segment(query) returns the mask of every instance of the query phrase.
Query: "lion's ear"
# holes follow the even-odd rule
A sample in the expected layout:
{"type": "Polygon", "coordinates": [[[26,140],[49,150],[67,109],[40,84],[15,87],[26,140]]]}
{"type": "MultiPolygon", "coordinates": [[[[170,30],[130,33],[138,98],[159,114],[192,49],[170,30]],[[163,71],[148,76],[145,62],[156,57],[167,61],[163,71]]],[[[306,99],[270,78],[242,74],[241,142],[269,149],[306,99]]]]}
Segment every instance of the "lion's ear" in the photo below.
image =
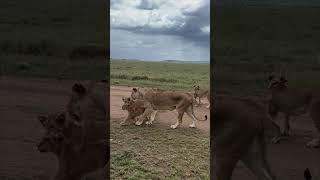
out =
{"type": "Polygon", "coordinates": [[[131,100],[130,96],[128,99],[127,97],[128,101],[132,101],[131,100]]]}
{"type": "Polygon", "coordinates": [[[137,91],[137,88],[135,88],[131,89],[135,92],[137,91]]]}
{"type": "Polygon", "coordinates": [[[122,100],[124,103],[126,98],[124,96],[123,98],[122,96],[122,100]]]}
{"type": "Polygon", "coordinates": [[[276,77],[272,74],[271,73],[268,77],[269,82],[270,81],[274,79],[276,77]]]}
{"type": "Polygon", "coordinates": [[[43,126],[45,127],[46,126],[48,122],[48,118],[45,116],[39,116],[37,117],[40,122],[42,125],[43,126]]]}
{"type": "Polygon", "coordinates": [[[75,83],[72,88],[72,92],[79,96],[82,96],[86,94],[87,90],[83,85],[79,83],[75,83]]]}

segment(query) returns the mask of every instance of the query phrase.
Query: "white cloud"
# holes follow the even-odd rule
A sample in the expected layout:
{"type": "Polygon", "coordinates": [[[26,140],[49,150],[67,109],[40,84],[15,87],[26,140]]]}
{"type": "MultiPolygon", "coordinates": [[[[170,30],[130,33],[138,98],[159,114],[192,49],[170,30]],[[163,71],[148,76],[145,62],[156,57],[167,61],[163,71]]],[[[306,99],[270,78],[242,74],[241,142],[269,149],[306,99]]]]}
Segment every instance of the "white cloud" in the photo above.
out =
{"type": "Polygon", "coordinates": [[[144,30],[169,30],[171,29],[178,30],[184,27],[187,22],[189,14],[196,11],[207,4],[207,0],[142,0],[119,0],[111,3],[110,17],[111,19],[111,28],[123,28],[125,29],[132,28],[144,30]]]}
{"type": "Polygon", "coordinates": [[[203,27],[202,26],[201,30],[203,33],[210,34],[210,26],[208,25],[203,27]]]}

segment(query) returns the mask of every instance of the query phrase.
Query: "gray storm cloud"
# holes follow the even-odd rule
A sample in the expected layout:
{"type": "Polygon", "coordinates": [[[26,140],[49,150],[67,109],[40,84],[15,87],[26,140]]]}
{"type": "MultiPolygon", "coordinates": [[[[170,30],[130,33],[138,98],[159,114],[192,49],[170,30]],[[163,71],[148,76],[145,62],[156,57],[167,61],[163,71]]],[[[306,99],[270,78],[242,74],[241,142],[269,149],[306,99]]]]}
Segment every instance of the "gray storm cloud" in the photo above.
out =
{"type": "MultiPolygon", "coordinates": [[[[209,51],[210,21],[210,0],[185,0],[181,1],[173,0],[113,0],[111,3],[110,15],[111,23],[111,56],[118,56],[122,50],[123,57],[132,53],[127,54],[134,49],[137,51],[142,51],[145,46],[144,44],[126,40],[127,39],[137,39],[138,36],[141,40],[137,42],[153,42],[152,47],[159,51],[166,51],[166,46],[161,39],[162,38],[167,39],[166,43],[174,43],[178,46],[180,46],[179,51],[175,51],[169,54],[164,52],[154,53],[151,55],[147,55],[149,60],[154,55],[154,59],[161,58],[165,58],[158,54],[165,54],[167,58],[164,59],[182,58],[183,48],[188,55],[190,51],[198,50],[198,52],[192,53],[197,55],[193,55],[189,58],[183,56],[183,58],[205,60],[209,60],[208,53],[199,54],[199,52],[209,51]],[[186,49],[186,46],[193,49],[186,49]],[[199,50],[201,48],[205,50],[199,50]]],[[[146,43],[146,47],[150,48],[150,43],[146,43]]]]}

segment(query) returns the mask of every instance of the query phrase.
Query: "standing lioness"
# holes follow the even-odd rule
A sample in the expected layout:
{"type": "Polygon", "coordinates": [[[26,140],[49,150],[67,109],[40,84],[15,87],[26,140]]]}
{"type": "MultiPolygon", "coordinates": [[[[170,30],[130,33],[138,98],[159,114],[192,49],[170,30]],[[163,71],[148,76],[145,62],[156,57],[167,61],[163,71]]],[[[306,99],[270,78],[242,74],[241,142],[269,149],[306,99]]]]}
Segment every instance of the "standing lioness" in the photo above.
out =
{"type": "Polygon", "coordinates": [[[209,89],[205,89],[201,88],[200,87],[199,85],[195,85],[193,86],[194,90],[194,96],[195,100],[197,98],[199,98],[199,104],[201,104],[201,98],[206,97],[209,103],[206,107],[206,108],[210,108],[210,91],[209,89]]]}
{"type": "MultiPolygon", "coordinates": [[[[290,116],[296,111],[300,108],[304,108],[304,111],[308,112],[320,134],[320,92],[314,90],[308,89],[297,89],[289,88],[287,84],[287,79],[283,76],[276,76],[274,73],[269,75],[269,89],[271,92],[271,98],[269,102],[269,112],[273,119],[280,112],[284,113],[286,117],[285,117],[283,130],[282,134],[288,137],[290,128],[290,116]]],[[[320,135],[311,141],[307,143],[307,147],[316,147],[320,145],[320,135]]]]}
{"type": "MultiPolygon", "coordinates": [[[[148,89],[143,92],[136,88],[132,89],[131,97],[134,99],[143,99],[144,101],[144,105],[145,109],[144,113],[140,116],[138,121],[143,121],[145,118],[156,110],[168,110],[172,111],[172,110],[176,109],[178,113],[178,119],[174,125],[171,125],[171,128],[175,129],[176,128],[182,123],[182,118],[185,112],[193,120],[192,125],[191,123],[189,127],[196,127],[196,120],[204,121],[207,120],[207,115],[205,115],[205,119],[203,120],[197,118],[194,113],[193,108],[194,98],[187,93],[173,91],[157,90],[148,89]]],[[[151,122],[153,121],[151,118],[151,122]]]]}

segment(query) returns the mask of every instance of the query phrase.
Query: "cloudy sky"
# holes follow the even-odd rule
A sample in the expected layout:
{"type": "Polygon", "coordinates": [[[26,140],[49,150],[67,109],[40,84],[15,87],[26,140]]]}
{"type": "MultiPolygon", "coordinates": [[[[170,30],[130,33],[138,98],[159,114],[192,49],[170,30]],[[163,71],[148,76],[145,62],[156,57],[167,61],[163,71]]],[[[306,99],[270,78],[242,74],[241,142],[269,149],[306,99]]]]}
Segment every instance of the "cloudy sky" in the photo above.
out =
{"type": "Polygon", "coordinates": [[[111,0],[110,19],[111,27],[110,31],[111,35],[111,57],[115,59],[131,59],[150,60],[154,61],[161,60],[174,60],[197,61],[209,61],[210,51],[209,45],[210,27],[210,0],[111,0]]]}

